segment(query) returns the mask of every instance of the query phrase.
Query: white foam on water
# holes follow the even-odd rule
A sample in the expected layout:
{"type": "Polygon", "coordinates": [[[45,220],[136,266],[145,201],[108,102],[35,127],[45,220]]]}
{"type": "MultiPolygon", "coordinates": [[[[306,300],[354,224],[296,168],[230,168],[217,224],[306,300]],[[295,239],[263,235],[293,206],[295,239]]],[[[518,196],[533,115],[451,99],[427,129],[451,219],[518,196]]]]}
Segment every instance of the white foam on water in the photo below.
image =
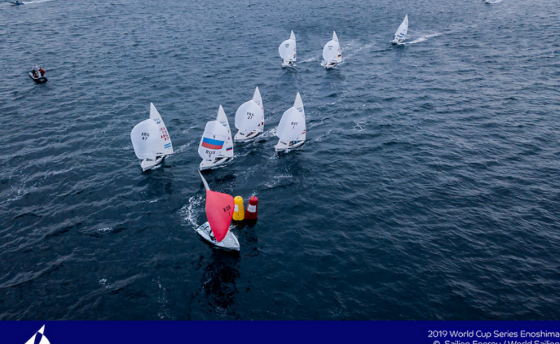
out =
{"type": "Polygon", "coordinates": [[[362,44],[358,44],[354,42],[350,42],[346,47],[343,47],[342,52],[342,56],[343,62],[345,58],[351,58],[365,49],[369,49],[373,47],[375,43],[362,44]]]}
{"type": "Polygon", "coordinates": [[[190,197],[187,205],[183,206],[180,210],[179,213],[187,223],[191,225],[195,228],[199,227],[198,226],[197,221],[197,216],[201,210],[201,206],[203,199],[203,194],[197,194],[190,197]]]}
{"type": "Polygon", "coordinates": [[[496,4],[501,2],[504,0],[484,0],[483,3],[488,4],[496,4]]]}
{"type": "Polygon", "coordinates": [[[307,63],[315,61],[318,61],[319,59],[319,57],[315,57],[313,58],[308,59],[301,61],[296,61],[302,63],[307,63]]]}
{"type": "Polygon", "coordinates": [[[402,44],[407,45],[408,45],[417,43],[425,41],[430,38],[437,37],[442,35],[442,33],[433,33],[435,34],[431,34],[423,36],[417,39],[410,42],[406,42],[402,44]]]}

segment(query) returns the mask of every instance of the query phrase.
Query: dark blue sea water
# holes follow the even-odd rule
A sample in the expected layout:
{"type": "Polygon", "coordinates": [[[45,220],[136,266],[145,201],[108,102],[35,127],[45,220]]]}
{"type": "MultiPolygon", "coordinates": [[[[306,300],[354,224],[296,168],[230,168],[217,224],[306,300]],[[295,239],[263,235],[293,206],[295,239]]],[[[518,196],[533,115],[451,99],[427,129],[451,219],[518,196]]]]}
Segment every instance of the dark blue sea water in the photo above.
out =
{"type": "Polygon", "coordinates": [[[487,5],[475,0],[343,1],[131,1],[37,0],[22,6],[0,5],[0,303],[1,319],[557,319],[560,300],[560,123],[560,11],[556,0],[499,0],[487,5]],[[221,103],[233,127],[236,108],[251,98],[256,85],[261,89],[266,120],[263,138],[236,148],[235,160],[227,167],[206,173],[211,189],[235,195],[259,197],[259,220],[255,226],[238,225],[234,230],[242,245],[239,256],[214,249],[201,240],[193,228],[205,222],[203,185],[198,175],[198,144],[206,122],[215,118],[221,103]],[[176,151],[159,170],[142,173],[129,138],[132,127],[148,117],[150,101],[155,104],[166,123],[176,151]],[[297,91],[301,93],[307,117],[308,140],[302,149],[280,156],[274,155],[275,129],[283,112],[292,106],[297,91]],[[339,38],[344,62],[334,71],[320,67],[322,48],[335,29],[339,38]],[[292,31],[297,36],[298,58],[296,69],[282,69],[277,47],[292,31]],[[409,43],[401,48],[388,43],[407,12],[409,16],[409,43]],[[36,62],[45,67],[50,82],[37,86],[26,74],[36,62]]]}

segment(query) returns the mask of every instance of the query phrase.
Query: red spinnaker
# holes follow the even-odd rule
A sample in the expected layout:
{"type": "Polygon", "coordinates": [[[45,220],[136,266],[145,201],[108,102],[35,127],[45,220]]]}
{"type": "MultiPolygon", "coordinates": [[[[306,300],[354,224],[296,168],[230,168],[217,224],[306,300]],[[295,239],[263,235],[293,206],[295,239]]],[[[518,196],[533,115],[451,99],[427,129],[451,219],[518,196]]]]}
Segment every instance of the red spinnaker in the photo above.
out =
{"type": "Polygon", "coordinates": [[[220,242],[224,239],[231,223],[234,209],[234,198],[230,195],[213,191],[206,189],[206,205],[205,209],[209,224],[217,241],[220,242]]]}

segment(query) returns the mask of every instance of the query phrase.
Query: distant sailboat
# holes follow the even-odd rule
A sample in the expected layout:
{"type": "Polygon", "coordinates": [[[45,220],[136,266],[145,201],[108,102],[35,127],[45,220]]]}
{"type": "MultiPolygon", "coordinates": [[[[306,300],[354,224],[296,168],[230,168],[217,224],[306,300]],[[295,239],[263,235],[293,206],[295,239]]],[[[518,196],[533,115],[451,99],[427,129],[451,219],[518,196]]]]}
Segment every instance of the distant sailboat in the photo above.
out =
{"type": "Polygon", "coordinates": [[[394,45],[399,45],[403,44],[403,42],[407,34],[408,28],[408,15],[406,15],[403,21],[396,32],[394,39],[390,42],[394,45]]]}
{"type": "Polygon", "coordinates": [[[279,137],[279,141],[275,148],[275,152],[281,152],[302,146],[305,142],[306,138],[306,131],[305,114],[302,100],[298,92],[293,107],[284,112],[277,129],[277,136],[279,137]]]}
{"type": "Polygon", "coordinates": [[[41,344],[50,344],[50,342],[44,334],[45,325],[44,325],[24,344],[32,344],[36,343],[41,344]]]}
{"type": "Polygon", "coordinates": [[[252,100],[244,103],[240,106],[236,112],[235,119],[235,126],[238,131],[234,138],[234,142],[246,142],[254,138],[264,131],[264,112],[262,100],[258,87],[256,87],[252,100]]]}
{"type": "Polygon", "coordinates": [[[333,31],[333,35],[332,40],[327,43],[324,47],[323,52],[323,57],[324,61],[320,64],[328,69],[335,68],[336,64],[342,62],[341,51],[340,45],[337,37],[336,32],[333,31]]]}
{"type": "Polygon", "coordinates": [[[279,52],[280,56],[283,60],[282,63],[282,67],[290,67],[294,66],[294,62],[296,61],[296,39],[292,30],[291,33],[290,38],[281,43],[279,47],[279,52]]]}
{"type": "Polygon", "coordinates": [[[200,164],[200,170],[204,170],[214,168],[222,165],[232,160],[234,155],[233,146],[233,142],[230,128],[227,117],[221,105],[220,104],[216,121],[209,122],[206,126],[204,133],[199,146],[199,155],[204,159],[200,164]],[[216,122],[223,128],[220,128],[215,124],[216,122]],[[221,141],[223,137],[225,140],[221,141]]]}
{"type": "Polygon", "coordinates": [[[205,210],[208,221],[196,229],[197,233],[204,239],[210,243],[221,248],[239,251],[240,247],[238,239],[229,229],[232,220],[234,209],[234,200],[232,196],[227,194],[211,191],[204,177],[199,173],[206,189],[206,203],[205,210]]]}
{"type": "Polygon", "coordinates": [[[131,132],[131,139],[137,158],[142,159],[141,166],[143,171],[153,169],[159,166],[168,155],[173,154],[173,147],[166,127],[159,113],[153,104],[150,102],[150,119],[141,122],[134,127],[131,132]]]}

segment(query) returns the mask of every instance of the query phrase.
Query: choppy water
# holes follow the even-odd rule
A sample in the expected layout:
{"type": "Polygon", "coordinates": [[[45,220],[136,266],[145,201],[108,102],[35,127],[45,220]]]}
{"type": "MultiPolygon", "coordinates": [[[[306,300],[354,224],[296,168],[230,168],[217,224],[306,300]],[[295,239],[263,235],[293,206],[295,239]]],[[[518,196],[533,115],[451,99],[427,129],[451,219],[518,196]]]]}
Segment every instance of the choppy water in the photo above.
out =
{"type": "Polygon", "coordinates": [[[95,1],[32,1],[23,6],[0,5],[0,62],[3,74],[0,95],[0,319],[560,319],[557,308],[560,301],[559,218],[560,194],[560,110],[559,11],[557,1],[506,0],[492,4],[464,0],[398,1],[228,1],[198,2],[129,0],[95,1]],[[256,142],[236,146],[236,158],[230,166],[205,174],[213,190],[260,199],[257,226],[235,228],[242,246],[239,256],[212,249],[193,230],[205,221],[203,187],[196,170],[200,161],[196,149],[206,121],[214,118],[221,103],[232,125],[236,107],[251,98],[256,85],[260,88],[266,113],[265,136],[256,142]],[[142,174],[130,142],[130,128],[148,116],[150,101],[156,105],[166,123],[176,151],[159,170],[142,174]],[[307,115],[308,141],[302,149],[279,157],[274,154],[275,128],[300,91],[307,115]],[[336,71],[320,68],[321,50],[336,29],[345,59],[336,71]],[[292,29],[298,40],[298,64],[294,70],[281,69],[277,49],[292,29]],[[393,47],[388,42],[407,12],[411,26],[407,46],[393,47]],[[36,62],[46,67],[49,83],[35,86],[26,73],[36,62]]]}

